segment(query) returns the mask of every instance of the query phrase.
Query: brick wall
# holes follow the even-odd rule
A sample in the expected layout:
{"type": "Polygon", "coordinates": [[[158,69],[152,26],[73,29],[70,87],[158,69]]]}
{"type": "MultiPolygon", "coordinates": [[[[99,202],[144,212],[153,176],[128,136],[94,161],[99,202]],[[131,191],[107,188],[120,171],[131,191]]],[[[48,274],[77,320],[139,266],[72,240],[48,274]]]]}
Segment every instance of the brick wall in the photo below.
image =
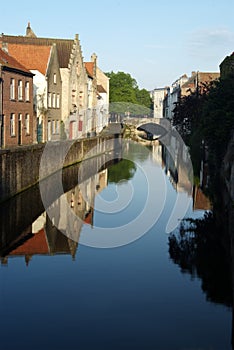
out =
{"type": "Polygon", "coordinates": [[[3,121],[4,125],[3,146],[5,147],[9,147],[18,145],[19,143],[23,145],[32,144],[35,140],[35,132],[36,124],[35,118],[33,115],[33,78],[30,76],[20,74],[5,70],[2,71],[3,87],[3,121]],[[11,78],[15,79],[15,99],[13,100],[10,99],[10,84],[11,78]],[[10,127],[10,119],[13,112],[15,115],[15,134],[11,136],[10,127]],[[19,101],[18,96],[18,82],[20,79],[22,82],[22,91],[23,95],[22,101],[19,101]],[[29,81],[29,101],[26,101],[25,96],[25,83],[29,81]],[[27,113],[29,116],[29,132],[27,132],[26,127],[25,118],[27,113]],[[19,117],[21,117],[20,127],[21,137],[19,141],[19,117]]]}
{"type": "MultiPolygon", "coordinates": [[[[110,150],[119,149],[120,143],[118,138],[113,138],[113,135],[103,137],[98,137],[72,141],[54,142],[43,144],[38,144],[34,145],[17,147],[6,150],[0,150],[0,202],[2,202],[38,183],[40,173],[40,179],[45,179],[63,167],[67,167],[77,163],[85,158],[89,159],[93,159],[99,154],[104,154],[109,152],[110,150]],[[42,155],[44,167],[40,170],[40,165],[42,160],[42,155]],[[47,147],[46,152],[45,147],[47,147]]],[[[92,172],[89,166],[85,171],[92,172]]]]}

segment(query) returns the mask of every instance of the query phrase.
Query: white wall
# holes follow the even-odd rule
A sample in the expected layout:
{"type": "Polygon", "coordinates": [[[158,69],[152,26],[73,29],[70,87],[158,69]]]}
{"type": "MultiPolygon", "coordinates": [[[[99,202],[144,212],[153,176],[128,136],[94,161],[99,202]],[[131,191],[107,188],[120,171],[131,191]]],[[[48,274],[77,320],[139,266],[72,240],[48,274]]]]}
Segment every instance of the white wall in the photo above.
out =
{"type": "Polygon", "coordinates": [[[160,89],[155,89],[153,93],[154,109],[154,118],[162,118],[163,116],[163,103],[166,91],[165,88],[158,88],[160,89]]]}

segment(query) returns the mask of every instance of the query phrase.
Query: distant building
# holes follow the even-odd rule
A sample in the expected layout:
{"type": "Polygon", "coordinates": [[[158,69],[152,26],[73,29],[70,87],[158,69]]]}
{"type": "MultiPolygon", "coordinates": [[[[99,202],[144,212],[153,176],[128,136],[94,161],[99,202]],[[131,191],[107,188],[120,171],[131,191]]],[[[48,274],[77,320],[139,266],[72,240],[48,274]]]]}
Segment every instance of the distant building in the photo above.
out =
{"type": "Polygon", "coordinates": [[[167,89],[167,96],[166,94],[164,103],[166,107],[165,108],[165,117],[169,118],[170,120],[173,116],[173,110],[175,107],[175,105],[178,101],[181,95],[181,88],[183,85],[183,84],[187,82],[188,78],[186,74],[185,74],[180,77],[174,82],[173,83],[170,88],[167,89]]]}
{"type": "Polygon", "coordinates": [[[153,90],[151,95],[153,100],[153,104],[154,118],[163,118],[164,112],[164,100],[167,92],[167,88],[157,88],[153,90]]]}
{"type": "Polygon", "coordinates": [[[215,80],[219,78],[220,74],[216,72],[196,72],[194,70],[191,74],[191,77],[188,78],[186,74],[185,74],[179,78],[173,83],[171,87],[167,89],[167,93],[165,97],[164,103],[165,107],[164,111],[164,116],[172,120],[174,114],[173,111],[176,105],[179,101],[181,97],[186,96],[193,92],[195,92],[198,88],[202,89],[203,84],[208,83],[215,80]]]}
{"type": "Polygon", "coordinates": [[[191,93],[191,92],[195,92],[199,87],[201,93],[203,85],[204,84],[209,83],[216,80],[220,77],[220,73],[216,72],[194,72],[194,70],[191,74],[191,76],[181,87],[181,96],[185,96],[191,93]]]}
{"type": "Polygon", "coordinates": [[[88,86],[87,105],[87,116],[85,128],[86,128],[86,134],[90,136],[92,136],[96,134],[97,117],[96,113],[97,97],[97,78],[96,74],[97,66],[97,57],[94,53],[91,57],[91,62],[85,62],[85,66],[87,73],[88,80],[87,88],[88,86]]]}
{"type": "Polygon", "coordinates": [[[36,124],[33,113],[33,73],[31,72],[14,58],[1,49],[0,50],[0,93],[1,97],[0,102],[0,147],[8,147],[20,145],[27,145],[35,142],[35,134],[36,124]]]}
{"type": "Polygon", "coordinates": [[[101,132],[108,124],[109,108],[109,79],[100,68],[97,67],[97,72],[96,70],[97,76],[97,100],[98,98],[97,107],[97,133],[101,132]]]}
{"type": "Polygon", "coordinates": [[[230,76],[234,77],[234,51],[231,55],[226,57],[221,63],[219,67],[220,67],[220,74],[221,78],[228,78],[226,77],[230,76]]]}

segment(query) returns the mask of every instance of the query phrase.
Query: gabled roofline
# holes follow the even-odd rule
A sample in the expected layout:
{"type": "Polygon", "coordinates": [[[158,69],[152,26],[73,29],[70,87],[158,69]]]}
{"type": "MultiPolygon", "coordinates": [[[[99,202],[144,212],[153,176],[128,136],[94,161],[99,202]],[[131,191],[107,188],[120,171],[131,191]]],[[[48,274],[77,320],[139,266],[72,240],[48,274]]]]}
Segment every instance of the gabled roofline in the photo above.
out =
{"type": "Polygon", "coordinates": [[[26,71],[11,67],[3,65],[1,66],[2,70],[12,72],[19,74],[19,73],[23,75],[33,77],[35,74],[31,72],[26,72],[26,71]]]}

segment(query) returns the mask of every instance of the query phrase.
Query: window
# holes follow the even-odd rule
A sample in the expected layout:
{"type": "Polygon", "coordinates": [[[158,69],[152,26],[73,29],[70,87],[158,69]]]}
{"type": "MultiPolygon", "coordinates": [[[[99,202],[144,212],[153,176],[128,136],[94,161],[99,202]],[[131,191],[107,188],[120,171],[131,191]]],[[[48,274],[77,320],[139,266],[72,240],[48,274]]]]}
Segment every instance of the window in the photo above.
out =
{"type": "Polygon", "coordinates": [[[55,134],[56,133],[55,126],[55,120],[53,120],[52,123],[52,134],[55,134]]]}
{"type": "Polygon", "coordinates": [[[56,134],[59,134],[60,132],[60,121],[58,120],[56,120],[56,134]]]}
{"type": "Polygon", "coordinates": [[[52,106],[52,96],[50,92],[48,94],[48,107],[51,108],[52,106]]]}
{"type": "Polygon", "coordinates": [[[60,108],[60,96],[61,95],[57,94],[57,108],[60,108]]]}
{"type": "Polygon", "coordinates": [[[56,95],[57,94],[53,93],[52,106],[54,108],[56,108],[56,95]]]}
{"type": "Polygon", "coordinates": [[[13,112],[10,117],[10,134],[11,136],[15,136],[15,115],[13,112]]]}
{"type": "Polygon", "coordinates": [[[30,119],[29,114],[26,114],[25,117],[25,124],[26,134],[29,135],[30,133],[30,119]]]}
{"type": "Polygon", "coordinates": [[[55,72],[53,76],[54,82],[55,85],[57,82],[57,77],[55,72]]]}
{"type": "Polygon", "coordinates": [[[29,91],[30,93],[29,89],[30,91],[30,86],[28,80],[25,84],[25,100],[28,101],[30,100],[30,94],[29,91]]]}
{"type": "Polygon", "coordinates": [[[22,80],[19,80],[18,83],[18,100],[23,100],[23,85],[22,80]]]}
{"type": "Polygon", "coordinates": [[[15,99],[15,79],[11,78],[10,83],[10,98],[11,100],[15,99]]]}

